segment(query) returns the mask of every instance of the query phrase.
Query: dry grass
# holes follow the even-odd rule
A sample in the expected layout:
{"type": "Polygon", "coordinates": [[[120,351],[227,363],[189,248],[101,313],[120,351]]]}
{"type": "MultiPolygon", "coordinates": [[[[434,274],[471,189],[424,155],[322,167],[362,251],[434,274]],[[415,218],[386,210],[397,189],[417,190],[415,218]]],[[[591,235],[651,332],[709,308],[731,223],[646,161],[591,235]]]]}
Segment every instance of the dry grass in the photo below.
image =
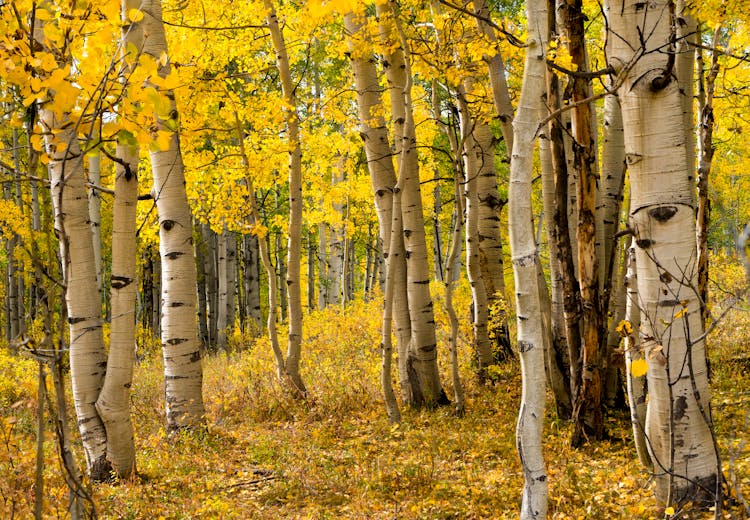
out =
{"type": "MultiPolygon", "coordinates": [[[[245,519],[442,519],[517,518],[522,476],[515,451],[514,430],[521,383],[517,363],[502,367],[494,386],[480,387],[473,381],[467,344],[461,345],[469,413],[457,419],[448,407],[426,412],[406,410],[402,426],[392,427],[386,419],[378,388],[380,303],[359,303],[343,312],[331,310],[307,317],[303,372],[312,398],[306,402],[290,399],[273,377],[272,354],[264,341],[233,340],[241,349],[230,355],[222,354],[206,358],[204,387],[208,430],[167,437],[163,425],[161,361],[159,355],[151,355],[137,367],[133,395],[139,475],[131,481],[94,487],[96,505],[101,518],[144,519],[234,518],[245,519]]],[[[568,448],[569,426],[553,418],[550,405],[544,445],[550,480],[550,518],[657,518],[648,476],[637,464],[625,414],[616,413],[607,420],[611,439],[579,451],[568,448]]],[[[733,360],[749,357],[750,316],[744,311],[735,311],[711,341],[715,412],[726,475],[746,499],[750,498],[750,448],[747,435],[750,418],[750,376],[747,366],[733,360]]],[[[0,415],[0,518],[28,518],[33,510],[35,367],[23,365],[14,376],[20,381],[12,398],[1,402],[0,415]]],[[[51,436],[47,441],[47,496],[45,518],[65,518],[65,494],[51,436]]],[[[739,506],[721,516],[742,519],[739,506]]],[[[440,361],[446,374],[445,356],[440,361]]]]}

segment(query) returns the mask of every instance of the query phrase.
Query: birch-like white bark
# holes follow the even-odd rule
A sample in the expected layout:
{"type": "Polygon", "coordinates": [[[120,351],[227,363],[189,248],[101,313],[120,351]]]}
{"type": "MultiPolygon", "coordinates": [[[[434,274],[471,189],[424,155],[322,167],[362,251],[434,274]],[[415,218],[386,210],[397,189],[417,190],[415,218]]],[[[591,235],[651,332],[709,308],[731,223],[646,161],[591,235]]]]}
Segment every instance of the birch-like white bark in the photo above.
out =
{"type": "Polygon", "coordinates": [[[685,500],[720,500],[720,463],[713,436],[705,348],[699,298],[696,293],[697,273],[696,264],[694,177],[687,167],[685,122],[679,83],[673,79],[670,68],[674,58],[662,50],[668,49],[671,36],[670,4],[662,0],[646,3],[631,1],[606,8],[611,30],[618,37],[610,39],[610,64],[614,66],[623,85],[620,91],[627,159],[631,182],[630,223],[635,235],[639,300],[641,304],[641,329],[647,362],[649,399],[646,420],[646,431],[656,479],[656,495],[659,502],[668,505],[681,503],[685,500]]]}
{"type": "Polygon", "coordinates": [[[285,368],[286,375],[296,392],[303,395],[307,392],[300,373],[302,330],[301,273],[301,238],[303,202],[302,197],[302,157],[296,95],[286,45],[272,0],[264,0],[264,6],[267,13],[266,18],[276,56],[276,62],[284,98],[287,105],[284,109],[289,150],[289,230],[286,275],[286,285],[289,319],[289,329],[285,368]]]}
{"type": "MultiPolygon", "coordinates": [[[[171,104],[168,121],[157,117],[157,129],[172,132],[167,150],[155,150],[150,153],[154,183],[153,191],[158,211],[161,265],[161,337],[164,363],[167,428],[171,431],[201,425],[205,419],[202,392],[202,370],[197,321],[197,273],[193,256],[192,219],[185,189],[184,169],[178,136],[176,132],[178,115],[173,91],[164,92],[171,104]]],[[[167,50],[160,0],[143,0],[139,5],[136,0],[132,6],[144,12],[144,17],[139,23],[143,37],[138,49],[158,62],[167,50]]],[[[170,72],[170,63],[159,65],[158,74],[165,78],[170,72]]]]}
{"type": "Polygon", "coordinates": [[[138,191],[137,171],[138,167],[138,147],[118,143],[116,156],[123,162],[116,167],[115,191],[112,222],[112,270],[110,283],[111,289],[111,331],[106,376],[96,406],[107,432],[107,457],[119,478],[126,478],[134,474],[136,468],[134,435],[130,411],[130,390],[132,383],[135,354],[135,304],[137,291],[136,276],[136,215],[138,191]]]}
{"type": "Polygon", "coordinates": [[[544,346],[537,275],[538,252],[534,236],[531,191],[534,144],[544,92],[547,21],[546,1],[531,0],[526,3],[528,34],[526,45],[524,75],[518,107],[513,124],[514,136],[509,193],[509,214],[510,242],[516,293],[518,347],[520,354],[523,383],[522,395],[516,434],[517,446],[525,478],[520,517],[525,520],[546,518],[548,483],[542,451],[542,431],[545,401],[544,346]]]}

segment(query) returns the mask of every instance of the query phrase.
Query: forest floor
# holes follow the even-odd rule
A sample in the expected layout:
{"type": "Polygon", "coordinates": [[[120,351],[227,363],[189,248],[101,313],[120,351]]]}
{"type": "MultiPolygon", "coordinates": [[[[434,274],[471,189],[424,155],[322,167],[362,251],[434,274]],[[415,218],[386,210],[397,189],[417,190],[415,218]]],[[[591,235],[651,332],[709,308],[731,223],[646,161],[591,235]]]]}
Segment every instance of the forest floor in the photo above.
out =
{"type": "MultiPolygon", "coordinates": [[[[500,367],[493,384],[479,387],[471,371],[467,329],[461,332],[462,371],[467,397],[467,413],[457,418],[449,407],[428,411],[403,410],[403,423],[392,427],[386,418],[378,384],[380,304],[358,302],[347,308],[315,312],[306,318],[303,373],[311,398],[306,401],[291,400],[274,378],[272,355],[266,341],[233,338],[236,351],[206,357],[204,368],[204,391],[208,429],[168,436],[164,428],[162,364],[157,349],[140,346],[143,359],[136,368],[132,399],[136,434],[138,475],[129,481],[91,486],[99,518],[136,519],[236,518],[241,519],[480,519],[517,518],[523,479],[515,448],[514,431],[521,390],[520,367],[516,361],[500,367]]],[[[577,450],[569,448],[570,426],[556,418],[550,397],[544,433],[544,452],[548,468],[550,518],[659,518],[648,473],[639,465],[631,439],[630,422],[625,411],[613,411],[607,418],[608,439],[577,450]]],[[[714,417],[725,471],[736,505],[719,513],[718,518],[745,518],[750,492],[750,312],[746,309],[732,311],[710,339],[714,417]]],[[[0,369],[0,518],[32,518],[34,505],[36,366],[1,354],[0,369]]],[[[52,434],[46,434],[45,518],[66,518],[66,494],[52,434]]],[[[445,316],[438,311],[439,344],[446,345],[445,316]]],[[[713,518],[713,513],[681,513],[674,518],[713,518]]],[[[441,369],[447,374],[447,354],[441,354],[441,369]]],[[[76,440],[78,460],[83,458],[76,440]]]]}

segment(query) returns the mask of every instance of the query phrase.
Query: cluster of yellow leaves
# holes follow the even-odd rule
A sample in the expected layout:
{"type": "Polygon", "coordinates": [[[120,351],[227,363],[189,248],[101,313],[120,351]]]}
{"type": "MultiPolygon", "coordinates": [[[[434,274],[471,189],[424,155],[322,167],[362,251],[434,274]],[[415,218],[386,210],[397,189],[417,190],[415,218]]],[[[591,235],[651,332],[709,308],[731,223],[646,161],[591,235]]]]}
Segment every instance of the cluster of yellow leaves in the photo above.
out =
{"type": "MultiPolygon", "coordinates": [[[[572,58],[569,53],[567,45],[563,37],[549,41],[547,55],[547,59],[563,69],[570,71],[577,71],[577,65],[573,63],[572,58]]],[[[559,75],[559,70],[554,72],[559,75]]]]}

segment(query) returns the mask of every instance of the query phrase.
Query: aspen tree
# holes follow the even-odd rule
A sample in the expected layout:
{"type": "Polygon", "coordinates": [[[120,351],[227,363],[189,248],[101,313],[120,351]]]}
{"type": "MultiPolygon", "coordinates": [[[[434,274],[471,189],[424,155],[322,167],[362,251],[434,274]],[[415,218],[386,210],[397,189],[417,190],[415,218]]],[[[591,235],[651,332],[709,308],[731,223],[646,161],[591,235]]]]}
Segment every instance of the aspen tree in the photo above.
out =
{"type": "Polygon", "coordinates": [[[138,192],[137,172],[138,168],[138,146],[122,142],[117,145],[117,156],[121,162],[116,167],[115,194],[113,205],[111,297],[111,320],[110,345],[107,364],[107,370],[101,392],[96,402],[96,408],[101,417],[107,432],[107,457],[118,477],[127,478],[136,472],[134,435],[130,412],[130,389],[132,385],[135,337],[136,265],[136,211],[138,192]]]}
{"type": "MultiPolygon", "coordinates": [[[[604,437],[603,415],[601,406],[602,384],[600,341],[602,305],[599,298],[599,261],[596,249],[596,213],[597,179],[595,134],[590,103],[585,103],[590,91],[590,81],[579,74],[572,77],[572,127],[574,168],[578,176],[577,191],[577,209],[578,213],[577,242],[578,272],[581,300],[581,331],[582,335],[581,382],[573,401],[574,432],[571,440],[572,446],[580,446],[588,436],[598,440],[604,437]]],[[[584,33],[584,18],[582,0],[559,0],[556,12],[575,69],[581,72],[588,71],[584,33]]]]}
{"type": "MultiPolygon", "coordinates": [[[[96,270],[85,180],[83,156],[75,126],[71,121],[69,113],[60,110],[51,103],[41,103],[38,109],[40,127],[44,136],[48,165],[55,229],[58,236],[69,326],[71,379],[73,399],[85,456],[87,471],[93,481],[108,479],[111,466],[106,457],[107,437],[105,428],[95,406],[102,386],[107,364],[104,349],[101,308],[101,299],[96,270]]],[[[45,51],[55,44],[47,41],[41,16],[34,13],[37,22],[32,39],[45,51]]],[[[58,66],[69,71],[68,56],[56,56],[58,66]]],[[[66,73],[66,81],[57,86],[60,91],[66,88],[72,80],[66,73]]]]}
{"type": "MultiPolygon", "coordinates": [[[[374,53],[362,44],[362,23],[354,13],[347,13],[343,19],[349,36],[349,49],[357,95],[360,134],[363,140],[374,196],[374,201],[379,224],[379,235],[386,264],[386,292],[384,306],[383,349],[384,363],[390,355],[386,347],[390,344],[391,319],[394,323],[397,343],[399,376],[404,400],[409,403],[411,393],[406,361],[410,339],[411,324],[409,320],[406,293],[406,260],[402,233],[393,231],[394,213],[393,203],[396,177],[385,119],[381,114],[382,104],[381,89],[378,82],[374,53]]],[[[392,391],[388,389],[391,380],[384,380],[384,392],[387,398],[392,391]]],[[[396,409],[391,402],[389,409],[394,418],[396,409]]],[[[391,366],[384,364],[384,372],[391,366]]]]}
{"type": "Polygon", "coordinates": [[[531,201],[531,187],[534,143],[541,109],[544,84],[546,47],[547,7],[545,0],[529,0],[526,5],[528,33],[522,87],[517,112],[513,123],[514,135],[509,192],[509,216],[510,242],[516,293],[518,347],[520,353],[523,387],[516,434],[517,446],[525,478],[520,515],[523,520],[546,518],[548,485],[542,450],[542,431],[545,402],[544,342],[537,273],[539,258],[534,234],[531,201]]]}
{"type": "Polygon", "coordinates": [[[675,58],[671,44],[670,4],[657,0],[646,4],[631,1],[604,7],[612,35],[608,38],[610,63],[622,85],[619,91],[622,108],[626,155],[631,182],[630,226],[634,232],[642,342],[646,360],[649,397],[645,428],[656,484],[656,499],[665,506],[679,505],[688,500],[719,503],[721,496],[720,460],[713,436],[705,348],[699,298],[696,293],[697,273],[696,264],[694,175],[687,167],[685,122],[679,83],[672,76],[675,58]]]}
{"type": "Polygon", "coordinates": [[[289,230],[286,275],[285,283],[287,295],[289,318],[289,329],[287,351],[285,365],[285,374],[292,386],[294,391],[302,395],[307,392],[299,371],[300,367],[302,328],[301,280],[300,274],[301,264],[302,197],[302,181],[301,148],[299,132],[299,117],[294,84],[292,78],[286,45],[272,0],[264,0],[267,23],[276,56],[276,63],[282,87],[282,91],[286,105],[284,109],[289,150],[289,230]]]}
{"type": "Polygon", "coordinates": [[[441,386],[437,363],[437,345],[433,307],[429,286],[429,275],[419,175],[414,118],[412,108],[411,89],[412,79],[408,43],[401,27],[396,3],[376,5],[380,19],[381,37],[385,44],[392,46],[393,50],[387,58],[388,66],[386,70],[391,91],[392,114],[395,122],[394,138],[397,142],[398,162],[398,183],[395,189],[400,192],[402,208],[401,213],[407,264],[407,294],[411,331],[411,339],[408,351],[407,368],[411,385],[411,404],[433,406],[446,400],[441,386]]]}
{"type": "MultiPolygon", "coordinates": [[[[184,169],[178,133],[179,122],[173,90],[163,88],[170,105],[165,118],[157,114],[156,123],[157,134],[168,137],[168,143],[164,150],[155,149],[150,152],[154,181],[153,192],[158,210],[161,266],[161,336],[165,376],[165,393],[167,426],[170,431],[200,425],[204,420],[204,408],[202,394],[202,371],[197,319],[196,265],[193,256],[192,219],[185,188],[184,169]]],[[[151,57],[158,63],[157,73],[162,80],[171,72],[162,17],[161,0],[145,0],[136,7],[144,14],[139,23],[143,40],[135,45],[139,52],[151,57]]]]}

